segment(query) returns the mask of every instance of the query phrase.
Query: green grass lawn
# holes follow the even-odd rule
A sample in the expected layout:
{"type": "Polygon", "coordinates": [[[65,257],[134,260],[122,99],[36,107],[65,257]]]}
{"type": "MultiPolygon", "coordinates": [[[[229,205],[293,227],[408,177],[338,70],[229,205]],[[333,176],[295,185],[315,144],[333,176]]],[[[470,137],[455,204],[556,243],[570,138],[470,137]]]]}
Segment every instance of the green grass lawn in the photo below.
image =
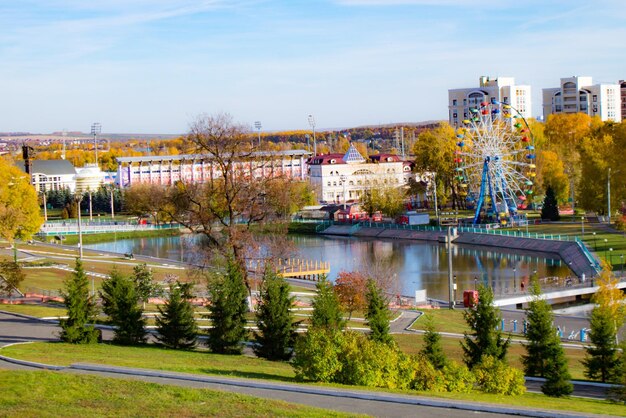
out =
{"type": "MultiPolygon", "coordinates": [[[[209,352],[169,350],[152,346],[136,347],[121,347],[108,344],[88,345],[76,345],[57,343],[35,343],[11,346],[1,349],[0,353],[6,356],[58,365],[67,365],[78,362],[85,362],[151,369],[203,374],[221,375],[293,382],[294,374],[289,363],[268,361],[245,356],[216,355],[209,352]]],[[[574,398],[554,399],[539,394],[526,394],[522,396],[507,396],[491,395],[475,392],[468,394],[450,393],[437,393],[375,389],[379,391],[416,394],[443,398],[500,404],[511,406],[529,407],[547,409],[626,416],[626,408],[608,402],[574,398]]],[[[395,336],[405,346],[409,345],[415,348],[418,342],[415,335],[403,336],[395,336]]],[[[343,387],[353,390],[363,390],[368,388],[337,385],[329,385],[317,384],[321,386],[343,387]]],[[[445,346],[458,345],[458,340],[447,339],[445,346]]],[[[28,388],[18,393],[28,392],[28,388]]]]}
{"type": "Polygon", "coordinates": [[[464,319],[462,310],[436,309],[431,309],[422,311],[424,313],[411,327],[411,329],[420,330],[425,330],[427,322],[427,316],[432,317],[433,323],[436,331],[439,332],[462,333],[469,330],[469,327],[464,319]]]}
{"type": "MultiPolygon", "coordinates": [[[[568,367],[573,380],[585,380],[584,373],[584,368],[581,361],[585,356],[585,351],[581,349],[565,348],[565,354],[568,360],[568,367]]],[[[393,337],[398,344],[402,351],[408,354],[417,354],[423,348],[423,335],[419,334],[394,334],[393,337]]],[[[463,362],[463,352],[460,343],[463,340],[459,338],[448,338],[442,337],[442,343],[444,351],[449,358],[461,363],[463,362]]],[[[511,344],[508,353],[507,357],[509,364],[518,369],[523,370],[521,359],[522,355],[526,354],[525,348],[519,344],[511,344]]]]}
{"type": "Polygon", "coordinates": [[[232,356],[215,354],[205,351],[193,351],[169,350],[152,345],[137,347],[123,347],[110,344],[80,345],[57,343],[43,344],[39,343],[10,346],[0,350],[3,355],[24,359],[35,358],[44,363],[66,366],[78,362],[85,362],[99,364],[103,364],[201,374],[224,375],[229,376],[288,381],[294,381],[295,374],[291,366],[284,362],[276,362],[248,356],[232,356]]]}
{"type": "Polygon", "coordinates": [[[227,417],[260,416],[302,417],[357,416],[322,409],[273,400],[267,400],[244,395],[205,389],[193,389],[138,381],[50,372],[0,371],[0,379],[3,388],[0,392],[0,416],[38,417],[42,416],[87,417],[115,416],[178,417],[197,417],[214,416],[227,417]]]}
{"type": "Polygon", "coordinates": [[[65,307],[60,305],[59,306],[47,305],[33,305],[29,304],[19,305],[8,305],[0,304],[0,311],[3,311],[28,315],[40,318],[45,317],[53,317],[64,316],[66,313],[65,307]]]}

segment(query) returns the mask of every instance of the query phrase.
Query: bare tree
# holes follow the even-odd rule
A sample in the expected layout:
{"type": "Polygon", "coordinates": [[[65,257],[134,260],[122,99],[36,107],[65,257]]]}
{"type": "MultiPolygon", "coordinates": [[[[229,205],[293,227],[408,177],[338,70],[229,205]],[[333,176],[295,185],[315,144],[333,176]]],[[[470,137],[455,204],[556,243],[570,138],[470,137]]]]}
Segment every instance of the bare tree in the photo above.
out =
{"type": "Polygon", "coordinates": [[[196,152],[209,157],[211,161],[210,176],[202,183],[179,182],[170,190],[171,214],[172,218],[191,230],[204,235],[206,246],[213,255],[232,256],[241,268],[246,284],[250,290],[247,274],[246,261],[262,249],[252,233],[252,226],[262,224],[267,220],[271,219],[275,211],[268,199],[274,183],[284,180],[282,173],[276,170],[274,162],[276,158],[270,152],[255,153],[253,147],[254,142],[247,127],[234,122],[229,114],[200,115],[191,125],[187,139],[195,148],[196,152]]]}

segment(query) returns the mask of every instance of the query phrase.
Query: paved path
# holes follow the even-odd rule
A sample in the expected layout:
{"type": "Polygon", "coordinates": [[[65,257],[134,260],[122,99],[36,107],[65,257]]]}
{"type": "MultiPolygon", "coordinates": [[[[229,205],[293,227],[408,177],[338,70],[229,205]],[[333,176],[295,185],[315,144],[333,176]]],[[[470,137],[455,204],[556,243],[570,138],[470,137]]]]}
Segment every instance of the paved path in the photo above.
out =
{"type": "MultiPolygon", "coordinates": [[[[59,327],[53,322],[44,321],[14,314],[0,312],[0,347],[9,344],[28,341],[54,341],[58,340],[59,327]]],[[[267,392],[265,397],[315,405],[326,405],[326,402],[312,403],[322,395],[311,394],[306,396],[302,394],[285,394],[280,390],[273,390],[254,388],[260,393],[267,392]],[[310,399],[311,403],[304,402],[304,399],[310,399]]],[[[592,384],[575,382],[575,391],[577,396],[584,396],[600,398],[606,398],[606,388],[592,384]]],[[[403,315],[391,326],[398,327],[408,327],[418,315],[415,311],[403,311],[403,315]]],[[[540,392],[541,382],[527,381],[527,388],[532,391],[540,392]]],[[[255,394],[250,392],[253,388],[240,388],[235,390],[235,386],[228,386],[228,390],[237,392],[255,394]]],[[[0,361],[0,368],[23,368],[13,364],[0,361]]],[[[111,331],[103,330],[103,336],[105,340],[111,338],[111,331]]],[[[405,416],[400,413],[406,406],[397,406],[398,415],[393,412],[393,416],[405,416]]],[[[389,413],[381,411],[381,415],[391,416],[391,411],[396,411],[395,407],[390,409],[389,413]]],[[[351,402],[344,400],[340,401],[336,400],[332,403],[339,405],[351,402]]],[[[220,383],[204,383],[209,387],[220,386],[220,383]]],[[[365,405],[363,411],[367,413],[373,413],[365,405]]],[[[451,415],[437,415],[428,414],[424,416],[453,416],[451,415]]],[[[459,334],[451,337],[463,337],[459,334]]],[[[353,412],[359,412],[355,408],[353,412]]],[[[338,408],[337,410],[347,410],[338,408]]]]}
{"type": "MultiPolygon", "coordinates": [[[[512,416],[547,417],[587,417],[596,415],[569,413],[559,413],[552,411],[533,409],[520,409],[510,407],[477,403],[371,391],[349,390],[341,388],[323,387],[314,385],[290,384],[213,376],[204,376],[97,365],[83,364],[76,364],[59,371],[65,373],[88,374],[114,378],[135,379],[143,381],[187,387],[227,391],[245,394],[268,399],[275,399],[340,411],[365,414],[384,417],[441,417],[464,418],[470,415],[478,417],[495,418],[512,416]]],[[[21,367],[0,360],[0,369],[5,367],[15,369],[21,367]]],[[[37,369],[25,367],[24,369],[37,369]]]]}

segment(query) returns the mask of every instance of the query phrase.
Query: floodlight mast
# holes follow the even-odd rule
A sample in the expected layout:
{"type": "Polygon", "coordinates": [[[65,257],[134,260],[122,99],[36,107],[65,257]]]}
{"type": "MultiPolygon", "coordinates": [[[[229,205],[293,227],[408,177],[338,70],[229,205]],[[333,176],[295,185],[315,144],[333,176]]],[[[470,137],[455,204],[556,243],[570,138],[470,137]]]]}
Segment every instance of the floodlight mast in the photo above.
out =
{"type": "Polygon", "coordinates": [[[101,133],[101,124],[99,123],[93,123],[91,126],[91,134],[92,134],[94,138],[94,142],[95,160],[96,165],[98,165],[98,154],[97,139],[97,135],[101,133]]]}
{"type": "Polygon", "coordinates": [[[312,129],[313,135],[313,142],[314,149],[313,151],[315,157],[317,155],[316,148],[316,139],[315,128],[316,124],[315,119],[313,115],[309,114],[308,117],[308,122],[312,129]]]}
{"type": "Polygon", "coordinates": [[[260,121],[256,121],[255,120],[254,125],[258,132],[258,142],[259,148],[261,145],[261,140],[260,133],[262,126],[261,122],[260,121]]]}

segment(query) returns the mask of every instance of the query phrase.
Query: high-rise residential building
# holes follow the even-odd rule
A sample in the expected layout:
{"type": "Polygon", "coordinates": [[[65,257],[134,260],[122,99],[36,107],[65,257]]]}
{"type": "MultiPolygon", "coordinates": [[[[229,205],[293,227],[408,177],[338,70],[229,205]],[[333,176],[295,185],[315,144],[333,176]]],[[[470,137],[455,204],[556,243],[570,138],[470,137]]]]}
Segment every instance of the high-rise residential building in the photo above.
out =
{"type": "Polygon", "coordinates": [[[584,113],[590,116],[600,116],[602,121],[621,121],[622,115],[620,104],[620,84],[606,83],[593,84],[592,77],[587,77],[571,76],[573,77],[561,78],[560,87],[543,89],[543,110],[544,118],[551,114],[566,113],[584,113]]]}
{"type": "Polygon", "coordinates": [[[464,119],[468,119],[470,112],[469,107],[479,107],[481,102],[489,102],[493,99],[510,105],[525,118],[532,116],[531,87],[527,85],[516,85],[514,77],[499,77],[491,79],[490,77],[483,76],[479,78],[479,87],[469,88],[450,89],[448,92],[449,98],[449,121],[452,126],[457,127],[461,126],[464,119]]]}
{"type": "Polygon", "coordinates": [[[622,120],[626,120],[626,80],[620,80],[619,82],[620,92],[620,96],[622,99],[622,120]]]}

